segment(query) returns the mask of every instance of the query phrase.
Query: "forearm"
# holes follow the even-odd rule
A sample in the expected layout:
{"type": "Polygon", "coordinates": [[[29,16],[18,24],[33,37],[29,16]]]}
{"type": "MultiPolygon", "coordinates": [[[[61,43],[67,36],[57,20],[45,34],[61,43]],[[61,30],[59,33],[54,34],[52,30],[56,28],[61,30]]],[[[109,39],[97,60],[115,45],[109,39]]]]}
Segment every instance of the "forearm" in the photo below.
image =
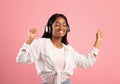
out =
{"type": "Polygon", "coordinates": [[[23,64],[28,62],[28,58],[31,57],[27,55],[31,55],[27,53],[30,53],[28,51],[30,50],[28,50],[30,47],[30,45],[29,45],[25,43],[23,43],[25,44],[21,47],[19,52],[18,53],[17,57],[16,58],[16,62],[19,63],[23,64]]]}
{"type": "Polygon", "coordinates": [[[100,40],[96,40],[94,44],[94,47],[99,49],[100,47],[101,41],[100,40]]]}
{"type": "Polygon", "coordinates": [[[21,47],[19,52],[18,53],[17,57],[16,58],[16,62],[19,63],[24,64],[28,64],[32,63],[38,58],[38,54],[36,48],[32,46],[25,43],[23,43],[25,44],[21,47]]]}

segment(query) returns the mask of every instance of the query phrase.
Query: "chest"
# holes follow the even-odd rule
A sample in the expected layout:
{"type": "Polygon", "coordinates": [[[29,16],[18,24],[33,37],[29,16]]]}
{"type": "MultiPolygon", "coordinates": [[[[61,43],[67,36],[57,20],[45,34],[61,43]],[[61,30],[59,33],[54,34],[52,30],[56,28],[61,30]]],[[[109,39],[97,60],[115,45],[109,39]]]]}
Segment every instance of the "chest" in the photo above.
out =
{"type": "Polygon", "coordinates": [[[53,61],[57,68],[61,70],[65,67],[66,62],[65,58],[66,60],[65,54],[64,47],[60,49],[59,49],[55,47],[53,47],[52,50],[53,53],[51,57],[53,61]]]}
{"type": "Polygon", "coordinates": [[[45,63],[46,69],[47,67],[52,69],[56,68],[62,70],[64,70],[72,68],[72,65],[74,65],[74,62],[72,58],[73,56],[72,57],[72,52],[68,49],[65,48],[59,49],[52,48],[54,47],[50,44],[52,43],[45,43],[47,44],[44,43],[41,48],[41,56],[39,57],[42,57],[43,61],[44,65],[45,63]]]}

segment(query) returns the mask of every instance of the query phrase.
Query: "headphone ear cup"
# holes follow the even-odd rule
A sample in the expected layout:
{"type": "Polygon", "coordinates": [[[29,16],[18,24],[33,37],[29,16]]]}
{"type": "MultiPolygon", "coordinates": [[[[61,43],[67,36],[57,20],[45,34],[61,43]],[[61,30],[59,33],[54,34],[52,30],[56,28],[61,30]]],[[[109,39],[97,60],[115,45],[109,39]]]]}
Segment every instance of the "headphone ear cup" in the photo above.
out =
{"type": "Polygon", "coordinates": [[[48,34],[49,32],[50,34],[51,30],[50,26],[46,26],[45,30],[48,34]]]}
{"type": "Polygon", "coordinates": [[[48,34],[48,27],[46,25],[45,30],[48,34]]]}
{"type": "Polygon", "coordinates": [[[70,27],[67,27],[67,32],[70,32],[70,27]]]}

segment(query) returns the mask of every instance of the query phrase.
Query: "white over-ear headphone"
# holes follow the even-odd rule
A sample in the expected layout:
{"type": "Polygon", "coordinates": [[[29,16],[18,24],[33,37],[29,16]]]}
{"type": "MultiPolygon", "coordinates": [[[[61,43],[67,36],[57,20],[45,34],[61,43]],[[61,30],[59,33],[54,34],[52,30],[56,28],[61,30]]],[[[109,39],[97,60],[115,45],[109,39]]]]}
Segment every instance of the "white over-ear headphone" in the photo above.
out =
{"type": "Polygon", "coordinates": [[[49,28],[46,24],[45,31],[48,33],[52,32],[51,31],[50,25],[49,28]]]}
{"type": "MultiPolygon", "coordinates": [[[[51,27],[46,25],[45,29],[46,33],[50,33],[51,31],[51,27]]],[[[66,31],[69,32],[70,32],[70,27],[68,26],[66,31]]]]}

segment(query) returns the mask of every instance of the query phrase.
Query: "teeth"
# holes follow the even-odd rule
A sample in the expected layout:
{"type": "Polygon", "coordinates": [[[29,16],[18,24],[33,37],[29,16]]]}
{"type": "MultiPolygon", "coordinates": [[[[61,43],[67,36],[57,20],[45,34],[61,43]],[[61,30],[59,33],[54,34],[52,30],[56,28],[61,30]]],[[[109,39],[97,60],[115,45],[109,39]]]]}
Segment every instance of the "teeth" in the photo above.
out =
{"type": "Polygon", "coordinates": [[[58,31],[59,33],[63,33],[63,31],[58,31]]]}

